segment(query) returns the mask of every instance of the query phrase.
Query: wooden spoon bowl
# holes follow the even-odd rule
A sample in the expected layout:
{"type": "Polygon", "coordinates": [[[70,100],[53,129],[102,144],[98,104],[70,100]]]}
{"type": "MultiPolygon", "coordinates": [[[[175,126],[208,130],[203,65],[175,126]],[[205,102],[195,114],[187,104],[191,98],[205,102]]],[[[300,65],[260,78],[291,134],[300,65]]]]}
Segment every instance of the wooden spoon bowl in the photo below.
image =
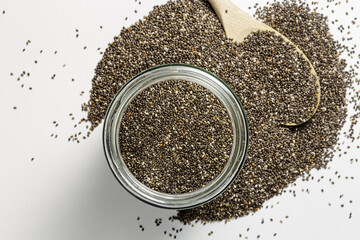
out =
{"type": "Polygon", "coordinates": [[[244,41],[244,40],[250,33],[258,31],[268,31],[272,32],[276,35],[282,37],[284,41],[290,44],[295,47],[296,51],[308,62],[311,70],[311,74],[315,77],[316,81],[316,92],[317,102],[315,106],[313,111],[306,117],[304,121],[294,122],[284,122],[280,124],[287,126],[297,126],[302,124],[308,121],[315,114],[320,103],[321,94],[320,85],[319,79],[313,66],[309,60],[303,52],[293,43],[287,38],[283,35],[274,29],[267,25],[259,21],[245,12],[239,8],[229,0],[209,0],[209,1],[216,13],[223,26],[227,36],[235,41],[235,42],[240,43],[244,41]]]}

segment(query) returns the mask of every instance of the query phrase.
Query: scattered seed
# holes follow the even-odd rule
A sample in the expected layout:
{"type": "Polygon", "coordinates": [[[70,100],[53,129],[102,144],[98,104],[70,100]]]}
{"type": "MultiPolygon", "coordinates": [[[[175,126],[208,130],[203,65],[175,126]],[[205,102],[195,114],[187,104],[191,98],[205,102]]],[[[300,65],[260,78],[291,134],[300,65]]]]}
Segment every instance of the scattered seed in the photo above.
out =
{"type": "MultiPolygon", "coordinates": [[[[291,128],[280,126],[277,117],[285,117],[281,103],[285,102],[280,98],[273,102],[269,101],[273,89],[293,89],[296,98],[302,90],[307,101],[300,100],[294,109],[299,108],[304,116],[307,110],[301,108],[307,103],[311,108],[313,97],[310,93],[314,93],[310,79],[303,75],[294,83],[301,84],[293,88],[287,81],[284,85],[279,77],[286,68],[294,74],[293,67],[299,75],[305,72],[298,68],[299,59],[295,55],[292,48],[283,46],[288,51],[282,51],[274,57],[274,52],[279,50],[278,45],[269,42],[282,44],[280,40],[268,33],[254,33],[247,37],[246,44],[238,44],[227,38],[221,24],[207,1],[184,0],[176,3],[172,1],[156,8],[143,20],[128,28],[124,28],[106,50],[96,69],[89,101],[86,108],[91,131],[97,127],[103,119],[107,108],[117,91],[132,77],[142,71],[160,64],[177,63],[191,64],[205,69],[219,76],[234,90],[245,109],[248,116],[251,143],[245,164],[240,175],[225,193],[204,206],[178,212],[177,219],[183,222],[199,219],[206,221],[215,221],[240,217],[260,209],[265,201],[276,195],[289,184],[314,168],[318,169],[326,167],[328,162],[333,159],[339,131],[344,125],[347,111],[346,93],[348,89],[354,98],[353,103],[358,99],[353,86],[355,71],[346,71],[346,63],[338,52],[351,52],[351,49],[334,40],[330,31],[326,16],[314,11],[304,1],[277,1],[262,7],[257,7],[255,17],[282,33],[293,42],[306,54],[319,76],[322,88],[320,105],[317,112],[311,120],[302,126],[291,128]],[[285,59],[290,59],[288,67],[279,63],[285,59]],[[168,25],[175,26],[169,29],[168,25]]],[[[351,139],[356,139],[356,120],[360,115],[356,113],[350,117],[353,122],[346,134],[351,139]]],[[[292,94],[274,94],[275,97],[288,97],[292,94]]],[[[358,103],[354,111],[360,110],[358,103]]],[[[281,75],[290,79],[290,75],[281,75]]]]}

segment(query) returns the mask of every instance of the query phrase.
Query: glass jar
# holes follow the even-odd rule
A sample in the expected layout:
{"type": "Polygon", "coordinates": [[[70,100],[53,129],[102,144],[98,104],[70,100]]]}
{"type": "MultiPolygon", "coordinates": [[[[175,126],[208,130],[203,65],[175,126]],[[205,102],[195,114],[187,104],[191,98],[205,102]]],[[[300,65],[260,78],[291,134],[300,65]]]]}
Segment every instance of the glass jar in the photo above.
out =
{"type": "Polygon", "coordinates": [[[116,95],[110,105],[106,114],[103,131],[103,137],[104,149],[107,160],[110,167],[115,176],[124,188],[134,196],[139,199],[149,204],[163,208],[176,209],[183,209],[196,207],[212,200],[222,193],[235,179],[244,163],[248,145],[248,128],[247,121],[244,110],[234,92],[220,79],[216,76],[200,68],[188,65],[178,64],[156,66],[139,74],[126,83],[116,95]],[[203,187],[195,191],[182,194],[169,194],[156,191],[146,186],[136,179],[127,167],[121,155],[119,144],[119,130],[122,117],[128,105],[136,95],[146,88],[154,84],[164,81],[176,79],[190,81],[204,87],[213,93],[222,103],[227,110],[232,123],[233,133],[233,144],[229,159],[221,173],[212,181],[203,187]]]}

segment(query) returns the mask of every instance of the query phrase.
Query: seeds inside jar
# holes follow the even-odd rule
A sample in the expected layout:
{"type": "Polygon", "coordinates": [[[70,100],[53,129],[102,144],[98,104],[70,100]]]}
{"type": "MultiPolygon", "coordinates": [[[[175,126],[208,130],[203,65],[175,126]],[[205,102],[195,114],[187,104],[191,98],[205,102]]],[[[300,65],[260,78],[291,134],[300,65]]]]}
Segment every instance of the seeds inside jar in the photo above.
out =
{"type": "Polygon", "coordinates": [[[226,109],[215,95],[203,86],[184,80],[168,80],[150,86],[135,96],[128,106],[121,121],[119,143],[122,156],[128,168],[139,181],[150,188],[164,193],[177,194],[191,192],[203,187],[217,177],[224,167],[230,155],[233,137],[232,124],[226,109]]]}

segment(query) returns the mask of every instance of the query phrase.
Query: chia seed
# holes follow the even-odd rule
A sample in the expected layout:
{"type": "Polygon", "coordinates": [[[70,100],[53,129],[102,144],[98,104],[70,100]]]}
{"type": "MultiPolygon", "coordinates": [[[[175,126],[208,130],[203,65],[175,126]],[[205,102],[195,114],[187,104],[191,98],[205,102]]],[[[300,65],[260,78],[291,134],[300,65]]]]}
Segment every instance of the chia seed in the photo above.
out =
{"type": "Polygon", "coordinates": [[[139,93],[131,102],[124,113],[119,132],[119,145],[125,163],[134,176],[142,183],[154,190],[167,193],[176,194],[190,192],[201,188],[214,179],[223,169],[229,157],[232,147],[232,125],[226,109],[213,93],[201,86],[184,80],[169,80],[151,86],[139,93]]]}
{"type": "MultiPolygon", "coordinates": [[[[264,202],[274,196],[282,193],[283,189],[300,177],[304,177],[312,168],[321,169],[333,158],[338,136],[344,124],[347,113],[346,91],[349,87],[354,73],[345,71],[346,62],[340,58],[339,52],[347,49],[334,40],[330,32],[326,17],[314,11],[302,1],[286,0],[257,7],[256,17],[272,27],[288,38],[304,52],[316,70],[322,88],[320,105],[316,113],[308,122],[297,127],[283,127],[282,121],[303,119],[314,105],[315,93],[313,79],[307,74],[309,66],[303,63],[291,47],[269,32],[256,32],[247,37],[244,43],[238,44],[227,38],[220,22],[207,1],[193,0],[176,0],[156,7],[144,19],[121,31],[108,46],[95,70],[89,102],[84,107],[87,112],[91,131],[100,124],[113,97],[127,81],[140,72],[157,65],[175,63],[181,63],[195,65],[211,72],[223,79],[236,93],[246,112],[249,124],[250,144],[246,161],[239,176],[227,191],[208,204],[192,209],[179,211],[175,218],[187,223],[193,220],[218,221],[240,217],[256,211],[262,207],[264,202]]],[[[348,137],[355,139],[354,134],[357,115],[354,115],[348,137]]],[[[155,189],[159,189],[164,182],[159,181],[151,183],[146,179],[142,179],[155,189]]],[[[189,185],[185,188],[177,191],[186,191],[200,187],[206,181],[202,181],[196,186],[189,185]]],[[[134,166],[139,167],[139,156],[135,155],[134,166]]],[[[150,174],[147,168],[140,174],[150,174]]],[[[128,152],[137,152],[129,146],[128,152]]],[[[359,103],[354,110],[360,111],[359,103]]],[[[162,191],[173,192],[173,188],[162,191]]],[[[359,92],[353,99],[359,99],[359,92]]],[[[141,152],[144,156],[151,153],[141,152]]],[[[155,144],[146,139],[148,144],[155,144]]],[[[160,128],[164,131],[172,129],[160,128]]]]}

